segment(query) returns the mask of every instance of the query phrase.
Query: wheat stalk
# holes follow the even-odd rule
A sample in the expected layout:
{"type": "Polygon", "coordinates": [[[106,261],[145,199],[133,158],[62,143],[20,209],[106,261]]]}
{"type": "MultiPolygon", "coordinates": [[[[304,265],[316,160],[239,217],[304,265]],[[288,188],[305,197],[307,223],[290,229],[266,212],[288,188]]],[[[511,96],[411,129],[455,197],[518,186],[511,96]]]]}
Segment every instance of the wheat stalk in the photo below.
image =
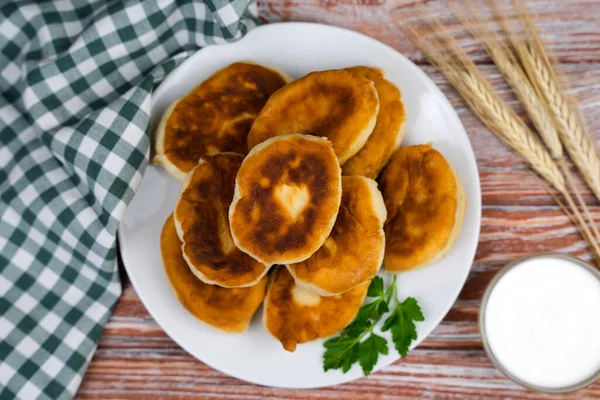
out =
{"type": "Polygon", "coordinates": [[[553,162],[551,157],[542,144],[522,121],[505,102],[501,100],[486,81],[481,81],[473,72],[465,71],[453,86],[465,87],[459,90],[471,108],[482,120],[489,129],[500,134],[496,134],[507,143],[531,165],[533,169],[546,179],[558,190],[563,194],[566,190],[564,179],[559,170],[553,162]]]}
{"type": "Polygon", "coordinates": [[[551,156],[541,143],[525,124],[499,96],[488,81],[480,72],[478,68],[441,25],[438,19],[432,17],[432,22],[436,25],[434,34],[430,36],[437,42],[437,46],[417,38],[421,36],[408,24],[403,27],[419,48],[444,74],[474,112],[494,134],[515,150],[538,173],[554,186],[561,193],[566,192],[564,179],[560,171],[552,161],[551,156]]]}
{"type": "MultiPolygon", "coordinates": [[[[571,172],[563,159],[558,161],[562,171],[571,190],[575,195],[578,203],[583,210],[583,214],[585,215],[588,222],[591,227],[593,232],[595,236],[595,244],[600,240],[600,233],[592,216],[587,205],[583,199],[580,192],[577,187],[571,176],[571,172]]],[[[600,266],[600,262],[598,265],[600,266]]]]}
{"type": "Polygon", "coordinates": [[[479,16],[471,1],[466,2],[469,14],[466,14],[450,2],[454,13],[473,36],[481,41],[487,53],[501,72],[519,99],[553,158],[558,159],[563,158],[563,150],[558,133],[554,126],[553,121],[544,101],[538,96],[535,89],[528,80],[526,74],[513,54],[505,44],[495,38],[490,31],[480,28],[479,16]]]}
{"type": "MultiPolygon", "coordinates": [[[[550,186],[546,182],[541,179],[539,179],[542,183],[548,192],[564,213],[568,216],[571,221],[575,226],[579,226],[579,220],[574,213],[571,212],[569,206],[564,204],[554,192],[550,186]]],[[[600,266],[600,252],[597,245],[594,237],[590,235],[590,232],[586,230],[581,230],[580,233],[583,237],[586,242],[592,247],[594,251],[590,251],[595,260],[597,265],[600,266]]]]}
{"type": "Polygon", "coordinates": [[[530,80],[544,99],[553,117],[562,142],[570,157],[584,180],[596,197],[600,201],[600,160],[592,141],[578,112],[570,102],[561,89],[555,72],[532,19],[521,0],[513,0],[514,6],[517,10],[526,33],[525,38],[519,38],[515,32],[505,27],[530,80]]]}
{"type": "MultiPolygon", "coordinates": [[[[493,133],[511,147],[543,178],[564,196],[568,207],[557,201],[560,207],[568,210],[567,215],[575,223],[594,256],[600,262],[600,249],[569,192],[566,187],[563,175],[547,150],[527,126],[499,96],[488,81],[473,62],[436,17],[428,15],[428,24],[433,24],[426,35],[415,30],[410,23],[403,22],[402,26],[396,25],[398,29],[402,29],[415,45],[446,77],[467,103],[472,110],[493,133]],[[431,37],[432,41],[427,41],[424,37],[431,37]]],[[[592,220],[585,203],[581,201],[585,212],[590,220],[592,220]]],[[[556,199],[550,188],[549,193],[556,199]]],[[[568,182],[574,187],[571,180],[568,182]]],[[[580,195],[576,192],[579,200],[580,195]]],[[[592,225],[596,234],[595,226],[592,225]]]]}
{"type": "Polygon", "coordinates": [[[558,87],[557,82],[553,80],[549,74],[549,70],[540,57],[534,53],[528,52],[527,55],[529,63],[533,66],[531,74],[540,85],[544,87],[546,91],[544,92],[546,101],[555,118],[556,123],[559,129],[561,139],[571,159],[577,167],[581,175],[596,197],[600,200],[600,160],[585,128],[578,117],[576,112],[573,111],[558,87]]]}
{"type": "MultiPolygon", "coordinates": [[[[486,0],[496,19],[509,39],[523,66],[523,72],[529,76],[528,82],[532,82],[538,99],[544,103],[543,108],[552,116],[551,123],[559,127],[560,137],[572,159],[586,182],[597,196],[593,186],[600,187],[597,182],[600,175],[600,167],[592,166],[599,162],[595,151],[583,124],[576,110],[569,108],[570,104],[560,90],[559,85],[550,60],[546,52],[533,22],[522,3],[516,4],[516,0],[512,1],[519,9],[521,22],[525,31],[525,35],[523,39],[512,29],[508,25],[506,20],[493,0],[486,0]],[[573,132],[580,130],[578,134],[564,134],[565,128],[560,125],[566,121],[573,124],[573,132]],[[559,107],[565,108],[563,114],[569,118],[555,118],[559,107]],[[550,95],[557,100],[552,103],[547,100],[550,95]],[[578,144],[574,142],[578,137],[582,142],[578,144]],[[585,147],[581,155],[576,152],[585,147]],[[595,177],[596,182],[585,177],[595,177]],[[580,165],[587,169],[586,173],[580,165]],[[568,113],[566,109],[573,111],[568,113]]],[[[572,181],[571,172],[560,158],[560,165],[564,175],[567,179],[572,192],[574,193],[595,236],[596,241],[600,240],[600,233],[592,216],[576,185],[572,181]]],[[[517,58],[511,54],[511,61],[517,58]]],[[[527,111],[531,116],[531,111],[526,107],[527,111]]],[[[549,148],[549,142],[545,142],[549,148]]]]}

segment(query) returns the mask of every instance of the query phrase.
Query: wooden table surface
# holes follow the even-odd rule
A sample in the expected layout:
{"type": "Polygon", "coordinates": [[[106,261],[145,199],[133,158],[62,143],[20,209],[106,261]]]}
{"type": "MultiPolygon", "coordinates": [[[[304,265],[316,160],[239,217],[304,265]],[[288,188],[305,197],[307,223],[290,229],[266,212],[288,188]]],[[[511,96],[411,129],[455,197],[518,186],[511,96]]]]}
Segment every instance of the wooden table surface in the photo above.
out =
{"type": "MultiPolygon", "coordinates": [[[[222,374],[191,357],[169,338],[150,316],[123,273],[123,294],[107,326],[78,393],[79,398],[98,399],[177,398],[300,398],[331,399],[376,397],[455,398],[539,398],[544,396],[523,389],[506,379],[493,367],[483,351],[477,327],[477,314],[483,290],[492,277],[506,262],[525,254],[544,251],[558,251],[589,259],[589,254],[584,243],[569,221],[519,159],[482,126],[438,72],[427,63],[408,41],[397,33],[389,18],[389,10],[415,1],[355,0],[297,0],[291,1],[259,0],[259,14],[266,21],[310,21],[342,26],[363,32],[392,46],[418,64],[441,88],[457,111],[468,133],[478,161],[483,197],[483,214],[481,235],[475,261],[465,286],[450,312],[424,342],[404,359],[368,377],[339,386],[309,391],[275,389],[253,385],[222,374]]],[[[548,1],[528,1],[531,12],[538,16],[545,40],[567,71],[573,94],[579,100],[591,131],[600,140],[600,1],[548,1]]],[[[518,111],[523,111],[489,60],[467,36],[460,39],[480,65],[483,72],[518,111]]],[[[600,382],[564,398],[600,398],[600,382]]],[[[591,211],[600,219],[600,207],[595,201],[591,211]]]]}

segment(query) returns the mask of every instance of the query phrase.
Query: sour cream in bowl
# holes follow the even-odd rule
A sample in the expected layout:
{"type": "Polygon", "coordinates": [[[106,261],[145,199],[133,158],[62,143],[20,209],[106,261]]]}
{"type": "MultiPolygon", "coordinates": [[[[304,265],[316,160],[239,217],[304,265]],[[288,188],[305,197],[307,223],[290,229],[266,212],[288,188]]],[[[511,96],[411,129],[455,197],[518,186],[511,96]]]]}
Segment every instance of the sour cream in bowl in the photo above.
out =
{"type": "Polygon", "coordinates": [[[600,378],[600,272],[579,259],[556,253],[543,253],[526,257],[512,262],[499,271],[492,280],[484,293],[479,316],[479,327],[484,347],[493,364],[507,377],[524,387],[547,393],[561,393],[573,391],[587,386],[600,378]]]}

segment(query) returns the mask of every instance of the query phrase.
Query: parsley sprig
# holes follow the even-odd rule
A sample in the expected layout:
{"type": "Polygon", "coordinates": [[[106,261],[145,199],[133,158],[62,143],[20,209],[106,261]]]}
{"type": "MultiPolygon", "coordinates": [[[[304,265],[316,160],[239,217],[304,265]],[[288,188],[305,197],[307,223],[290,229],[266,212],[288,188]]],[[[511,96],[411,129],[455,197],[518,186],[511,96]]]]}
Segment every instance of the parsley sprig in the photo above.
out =
{"type": "Polygon", "coordinates": [[[388,344],[386,339],[373,331],[383,316],[391,310],[391,305],[396,305],[382,325],[381,331],[391,331],[394,346],[401,356],[405,357],[411,344],[417,337],[415,321],[424,321],[424,317],[416,299],[409,297],[402,302],[398,299],[397,286],[397,278],[395,274],[392,283],[388,288],[384,288],[384,283],[382,278],[378,276],[371,281],[366,296],[375,300],[362,306],[353,322],[342,331],[340,335],[328,340],[324,343],[325,351],[323,358],[323,366],[325,371],[332,369],[341,369],[345,374],[355,363],[359,363],[365,375],[369,375],[377,362],[380,354],[388,355],[388,344]]]}

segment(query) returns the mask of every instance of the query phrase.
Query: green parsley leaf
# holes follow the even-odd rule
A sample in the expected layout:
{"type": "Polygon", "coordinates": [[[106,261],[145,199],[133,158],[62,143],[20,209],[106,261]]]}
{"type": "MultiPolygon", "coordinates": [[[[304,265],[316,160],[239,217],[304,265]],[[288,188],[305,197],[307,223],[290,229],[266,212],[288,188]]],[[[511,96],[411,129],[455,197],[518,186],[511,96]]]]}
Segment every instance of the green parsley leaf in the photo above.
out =
{"type": "Polygon", "coordinates": [[[379,277],[375,277],[369,286],[367,296],[374,299],[371,303],[365,304],[361,307],[354,321],[342,331],[340,335],[327,340],[324,344],[323,367],[325,371],[332,369],[341,369],[345,374],[354,364],[359,363],[365,375],[369,375],[377,363],[380,355],[388,355],[388,349],[387,339],[372,332],[379,322],[390,310],[391,301],[395,302],[395,307],[383,324],[382,331],[391,330],[395,347],[402,356],[406,356],[411,342],[416,339],[416,328],[414,322],[424,320],[422,312],[416,300],[410,297],[400,304],[397,297],[396,276],[388,288],[384,288],[383,279],[379,277]]]}
{"type": "Polygon", "coordinates": [[[367,293],[367,297],[377,297],[377,299],[370,303],[362,305],[355,319],[369,320],[370,319],[379,319],[389,308],[386,302],[383,279],[378,276],[374,277],[369,286],[367,293]]]}
{"type": "Polygon", "coordinates": [[[325,371],[332,369],[341,369],[344,373],[348,371],[354,363],[358,361],[359,342],[356,338],[352,338],[342,335],[343,336],[336,337],[325,342],[325,346],[326,350],[323,357],[323,366],[325,371]]]}
{"type": "Polygon", "coordinates": [[[365,376],[369,375],[376,364],[377,363],[379,354],[388,355],[388,350],[387,341],[382,337],[372,333],[368,338],[361,342],[358,347],[359,355],[359,362],[365,376]]]}
{"type": "Polygon", "coordinates": [[[386,331],[391,330],[392,334],[392,339],[396,349],[403,358],[407,355],[410,345],[417,337],[416,327],[414,321],[424,321],[424,317],[421,309],[415,298],[409,297],[401,303],[397,303],[397,305],[390,316],[385,321],[381,331],[386,331]]]}
{"type": "Polygon", "coordinates": [[[367,296],[370,297],[379,297],[383,295],[384,293],[384,285],[383,280],[380,276],[375,276],[372,280],[370,284],[367,292],[367,296]]]}
{"type": "Polygon", "coordinates": [[[369,320],[363,319],[357,319],[343,331],[343,335],[353,338],[360,336],[364,332],[366,328],[370,328],[371,324],[369,320]]]}
{"type": "Polygon", "coordinates": [[[347,357],[345,358],[343,363],[342,364],[342,369],[343,373],[345,373],[351,369],[352,365],[356,363],[359,357],[359,344],[358,346],[357,344],[352,346],[347,357]]]}
{"type": "Polygon", "coordinates": [[[389,307],[387,303],[385,301],[381,301],[383,302],[379,303],[378,310],[377,308],[378,315],[382,315],[389,311],[389,307]]]}
{"type": "Polygon", "coordinates": [[[357,319],[362,320],[376,319],[379,315],[378,311],[378,307],[380,303],[380,301],[374,301],[374,302],[367,304],[363,305],[359,310],[359,311],[356,317],[357,319]]]}

